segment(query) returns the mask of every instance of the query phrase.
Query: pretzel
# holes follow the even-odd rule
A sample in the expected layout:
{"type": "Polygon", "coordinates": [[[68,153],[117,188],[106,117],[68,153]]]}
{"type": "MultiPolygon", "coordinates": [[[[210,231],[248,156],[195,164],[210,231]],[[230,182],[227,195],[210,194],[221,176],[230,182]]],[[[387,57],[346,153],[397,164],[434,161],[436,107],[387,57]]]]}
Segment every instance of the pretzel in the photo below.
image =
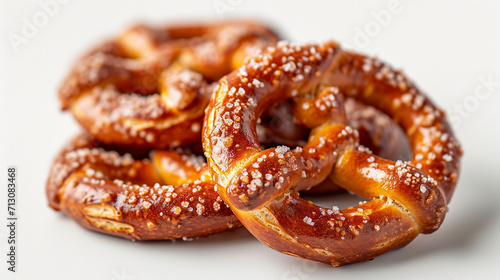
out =
{"type": "Polygon", "coordinates": [[[70,109],[78,122],[94,138],[106,144],[139,145],[159,148],[182,145],[199,141],[204,110],[208,102],[212,90],[210,84],[241,65],[243,58],[258,51],[265,46],[277,42],[277,37],[273,31],[260,23],[245,21],[235,21],[201,25],[173,25],[160,28],[156,28],[140,25],[133,26],[115,39],[101,44],[79,59],[61,85],[59,95],[62,109],[70,109]]]}
{"type": "Polygon", "coordinates": [[[241,225],[237,219],[214,190],[214,186],[204,160],[195,156],[166,150],[153,151],[148,159],[136,160],[128,154],[122,155],[102,148],[84,134],[80,134],[67,144],[54,161],[47,182],[46,188],[49,205],[56,210],[60,210],[84,227],[92,230],[133,240],[156,240],[201,237],[237,228],[241,225]]]}
{"type": "Polygon", "coordinates": [[[248,230],[267,246],[286,254],[326,263],[336,266],[368,260],[396,248],[405,246],[420,233],[430,233],[438,229],[442,223],[458,177],[461,149],[441,111],[400,72],[377,60],[343,50],[334,42],[317,45],[298,46],[281,42],[277,47],[269,48],[260,55],[247,60],[242,67],[221,79],[206,111],[202,140],[210,171],[218,186],[218,193],[248,230]],[[408,137],[413,157],[409,162],[387,160],[372,154],[358,144],[358,133],[342,120],[342,105],[334,98],[336,91],[381,110],[398,123],[408,137]],[[313,128],[307,145],[293,149],[283,146],[262,150],[256,137],[255,126],[257,118],[269,105],[287,98],[295,99],[297,120],[313,128]],[[344,209],[320,207],[300,198],[296,190],[309,188],[328,176],[340,186],[357,195],[372,199],[355,206],[344,209]]]}

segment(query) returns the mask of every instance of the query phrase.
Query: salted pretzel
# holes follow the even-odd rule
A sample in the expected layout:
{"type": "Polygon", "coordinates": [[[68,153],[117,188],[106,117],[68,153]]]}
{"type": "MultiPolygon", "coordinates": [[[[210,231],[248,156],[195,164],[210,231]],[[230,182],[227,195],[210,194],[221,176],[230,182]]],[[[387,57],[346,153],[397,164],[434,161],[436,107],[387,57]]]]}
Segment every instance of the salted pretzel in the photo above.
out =
{"type": "Polygon", "coordinates": [[[442,112],[401,73],[378,60],[342,50],[335,42],[300,46],[281,42],[275,47],[271,47],[257,57],[249,58],[242,67],[221,79],[207,108],[203,130],[203,146],[213,180],[217,182],[219,194],[247,229],[267,246],[287,254],[330,264],[335,266],[368,260],[396,248],[405,246],[420,233],[430,233],[438,229],[442,223],[458,177],[461,150],[442,112]],[[409,162],[387,160],[374,155],[358,144],[358,132],[345,124],[339,92],[382,111],[397,122],[408,137],[413,157],[409,162]],[[313,129],[306,145],[292,149],[284,145],[262,150],[257,139],[255,128],[258,117],[269,105],[289,98],[293,99],[295,119],[313,129]],[[300,198],[296,190],[309,188],[328,176],[340,186],[358,195],[372,200],[345,209],[320,207],[300,198]]]}
{"type": "Polygon", "coordinates": [[[255,53],[265,46],[276,43],[277,35],[269,28],[257,22],[241,21],[198,25],[173,25],[160,28],[138,25],[127,30],[115,39],[101,44],[79,59],[61,85],[59,95],[62,109],[70,109],[78,122],[94,138],[106,144],[139,145],[154,147],[176,146],[199,141],[204,110],[209,100],[212,89],[210,84],[241,65],[244,57],[255,53]]]}
{"type": "MultiPolygon", "coordinates": [[[[201,237],[237,228],[241,225],[216,192],[204,160],[197,156],[174,151],[163,150],[153,151],[150,156],[144,159],[134,159],[129,153],[122,155],[102,148],[85,134],[81,134],[68,143],[56,158],[51,168],[46,187],[49,204],[52,208],[62,211],[82,226],[92,230],[133,240],[156,240],[201,237]]],[[[130,147],[127,151],[132,152],[130,147]]]]}

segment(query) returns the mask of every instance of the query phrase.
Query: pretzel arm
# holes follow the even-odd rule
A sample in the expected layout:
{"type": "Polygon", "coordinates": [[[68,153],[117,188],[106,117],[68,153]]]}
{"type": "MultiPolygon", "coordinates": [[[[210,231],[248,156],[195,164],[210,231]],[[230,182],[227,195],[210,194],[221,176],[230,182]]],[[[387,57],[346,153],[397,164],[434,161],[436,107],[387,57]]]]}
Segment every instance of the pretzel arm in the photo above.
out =
{"type": "Polygon", "coordinates": [[[433,178],[412,166],[400,161],[395,162],[378,157],[363,151],[357,151],[352,149],[345,152],[337,163],[331,175],[332,180],[349,191],[354,193],[362,197],[371,198],[379,197],[380,195],[390,197],[404,212],[415,220],[419,226],[419,231],[423,233],[430,233],[438,229],[444,218],[446,207],[446,203],[443,195],[437,187],[438,183],[433,178]]]}
{"type": "Polygon", "coordinates": [[[234,212],[250,232],[259,232],[258,239],[268,246],[285,254],[326,263],[336,266],[372,259],[377,256],[397,248],[405,246],[419,234],[418,225],[398,204],[386,197],[379,197],[354,207],[350,207],[342,210],[335,206],[331,208],[321,207],[301,198],[298,193],[291,191],[272,202],[266,207],[248,212],[238,211],[234,212]]]}

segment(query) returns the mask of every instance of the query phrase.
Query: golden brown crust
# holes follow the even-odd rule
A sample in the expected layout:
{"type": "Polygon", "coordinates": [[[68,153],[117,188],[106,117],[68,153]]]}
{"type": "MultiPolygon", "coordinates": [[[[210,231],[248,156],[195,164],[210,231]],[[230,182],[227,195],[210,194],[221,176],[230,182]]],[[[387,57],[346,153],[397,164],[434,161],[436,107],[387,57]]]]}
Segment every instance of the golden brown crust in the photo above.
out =
{"type": "MultiPolygon", "coordinates": [[[[407,139],[405,135],[396,123],[386,115],[373,107],[359,102],[352,98],[347,98],[344,103],[346,115],[346,123],[359,132],[359,141],[360,145],[371,151],[374,155],[393,160],[400,160],[409,159],[411,154],[407,139]]],[[[319,195],[328,193],[342,192],[346,190],[336,184],[328,176],[324,181],[310,189],[302,191],[301,193],[308,194],[319,195]]],[[[291,146],[284,141],[283,145],[291,146]]],[[[294,127],[291,123],[288,127],[294,127]]]]}
{"type": "Polygon", "coordinates": [[[412,159],[409,163],[435,179],[439,184],[439,189],[446,196],[447,202],[451,199],[458,176],[460,159],[462,152],[459,144],[455,138],[452,130],[445,118],[445,113],[434,105],[416,86],[407,79],[401,71],[394,70],[388,65],[376,59],[349,52],[343,52],[337,68],[329,73],[329,79],[348,95],[366,104],[370,104],[385,113],[397,122],[408,137],[412,153],[412,159]]]}
{"type": "MultiPolygon", "coordinates": [[[[182,218],[182,230],[176,227],[180,224],[176,221],[157,223],[155,215],[171,211],[175,201],[163,204],[154,199],[148,209],[141,207],[142,202],[131,203],[133,196],[140,197],[137,193],[137,186],[144,191],[157,183],[174,186],[181,185],[185,182],[195,182],[200,176],[200,170],[205,171],[207,168],[198,164],[186,165],[187,156],[175,151],[156,150],[149,160],[134,160],[133,157],[149,157],[149,149],[103,145],[94,141],[87,134],[81,134],[67,144],[54,161],[48,178],[46,191],[50,206],[57,210],[62,210],[81,225],[92,230],[129,239],[140,240],[152,240],[202,236],[239,227],[239,222],[228,216],[227,208],[218,195],[213,202],[211,196],[215,193],[213,184],[207,184],[201,187],[211,195],[205,199],[212,205],[219,205],[221,217],[213,215],[208,217],[195,216],[182,218]],[[129,182],[134,185],[131,191],[128,187],[124,190],[122,185],[129,182]],[[133,177],[127,176],[132,169],[134,170],[133,177]],[[118,154],[132,154],[135,156],[122,156],[118,154]],[[121,188],[115,183],[123,181],[121,188]],[[95,178],[96,174],[101,174],[99,180],[95,178]],[[121,203],[117,197],[124,197],[121,203]],[[105,173],[108,178],[103,180],[105,173]],[[119,150],[117,155],[113,150],[119,150]]],[[[274,144],[301,146],[305,134],[295,138],[283,134],[273,124],[278,119],[286,128],[283,133],[289,132],[292,125],[304,133],[309,132],[294,123],[289,106],[282,106],[277,110],[269,110],[267,119],[263,120],[260,126],[266,135],[273,135],[274,144]]],[[[366,106],[358,104],[351,109],[362,110],[350,121],[361,122],[374,131],[382,131],[381,135],[369,134],[375,137],[392,137],[395,131],[386,127],[370,127],[369,122],[374,116],[366,106]]],[[[319,190],[317,186],[308,192],[333,192],[343,190],[326,178],[319,190]]],[[[379,149],[386,152],[391,152],[390,145],[380,145],[379,149]]],[[[183,201],[180,196],[177,201],[183,201]]]]}
{"type": "Polygon", "coordinates": [[[61,210],[82,226],[92,230],[133,240],[154,240],[201,237],[237,228],[241,225],[230,209],[225,204],[214,189],[215,185],[211,180],[204,161],[193,156],[182,155],[174,151],[154,151],[149,159],[135,160],[129,155],[122,156],[112,151],[103,150],[87,136],[82,134],[73,139],[56,158],[49,174],[46,189],[50,207],[61,210]]]}
{"type": "Polygon", "coordinates": [[[154,28],[143,25],[133,26],[115,39],[101,44],[79,59],[60,87],[59,98],[63,109],[70,109],[81,126],[94,138],[106,144],[139,145],[160,148],[185,144],[199,141],[204,110],[209,100],[211,89],[208,85],[241,65],[244,57],[254,53],[266,46],[277,42],[277,37],[271,29],[257,22],[245,21],[236,21],[209,24],[187,25],[173,25],[160,28],[154,28]]]}
{"type": "MultiPolygon", "coordinates": [[[[218,192],[249,231],[268,246],[284,253],[331,264],[335,266],[368,260],[395,248],[406,245],[420,233],[429,233],[437,229],[443,221],[447,202],[451,198],[458,174],[461,150],[442,112],[401,73],[376,60],[341,50],[337,43],[329,42],[324,44],[298,46],[280,42],[276,48],[269,48],[261,55],[248,59],[240,69],[221,79],[206,112],[202,139],[210,170],[219,185],[218,192]],[[409,138],[413,158],[408,162],[386,160],[373,154],[360,146],[357,132],[336,117],[314,128],[307,145],[301,150],[280,147],[262,151],[255,134],[256,121],[267,106],[290,97],[299,104],[303,98],[316,94],[315,99],[322,97],[315,89],[329,87],[384,112],[398,123],[409,138]],[[353,193],[373,200],[343,210],[319,207],[299,198],[292,188],[309,187],[310,181],[318,181],[329,175],[333,181],[353,193]]],[[[337,106],[326,106],[323,113],[313,115],[321,118],[331,110],[338,110],[337,106]]],[[[300,122],[314,124],[315,120],[306,120],[300,122]]],[[[302,114],[302,118],[308,118],[311,114],[302,114]]]]}
{"type": "Polygon", "coordinates": [[[213,234],[244,225],[265,244],[286,254],[337,265],[364,261],[409,243],[420,233],[431,233],[441,225],[457,179],[461,151],[442,113],[400,72],[375,59],[344,51],[335,43],[300,46],[281,43],[276,47],[266,47],[276,42],[277,36],[268,28],[255,22],[233,22],[207,25],[184,25],[153,28],[142,25],[134,26],[115,39],[98,46],[79,60],[60,88],[59,95],[63,109],[71,109],[78,122],[100,142],[150,147],[175,146],[199,141],[204,111],[217,80],[242,64],[243,58],[257,50],[267,49],[259,56],[247,58],[243,66],[220,81],[205,115],[203,144],[210,166],[191,159],[178,152],[166,150],[152,152],[149,158],[138,160],[107,151],[84,135],[77,136],[56,158],[48,179],[46,188],[50,206],[65,213],[81,225],[89,229],[133,240],[154,240],[199,237],[213,234]],[[352,192],[372,200],[346,209],[320,207],[300,198],[299,192],[330,180],[352,192]],[[384,160],[400,158],[404,145],[390,118],[397,122],[409,138],[413,157],[409,162],[384,160]],[[271,123],[284,112],[286,131],[274,131],[271,123]],[[284,106],[276,106],[277,111],[266,112],[266,107],[285,101],[284,106]],[[262,151],[262,145],[290,145],[274,147],[262,151]],[[259,117],[267,115],[270,119],[262,121],[259,117]],[[363,146],[369,146],[377,156],[363,146]],[[256,127],[265,133],[257,134],[256,127]]]}

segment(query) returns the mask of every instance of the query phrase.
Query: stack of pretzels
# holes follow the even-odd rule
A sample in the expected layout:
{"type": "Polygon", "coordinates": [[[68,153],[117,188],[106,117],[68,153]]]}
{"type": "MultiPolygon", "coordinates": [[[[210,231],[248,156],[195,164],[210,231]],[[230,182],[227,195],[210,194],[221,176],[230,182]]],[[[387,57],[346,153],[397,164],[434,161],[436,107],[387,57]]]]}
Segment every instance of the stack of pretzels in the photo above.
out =
{"type": "Polygon", "coordinates": [[[144,25],[133,26],[112,40],[102,43],[78,59],[60,87],[59,98],[63,109],[70,110],[83,129],[82,133],[69,142],[56,157],[49,173],[46,190],[50,208],[62,211],[82,226],[95,231],[134,240],[184,239],[211,235],[243,226],[266,245],[283,253],[336,266],[369,260],[386,252],[406,245],[420,233],[431,233],[441,226],[458,177],[461,149],[443,113],[403,74],[377,59],[344,50],[336,43],[297,45],[282,41],[272,29],[260,23],[249,20],[194,25],[173,25],[157,28],[144,25]],[[345,209],[321,207],[299,197],[303,193],[334,193],[346,190],[369,200],[345,209]]]}

